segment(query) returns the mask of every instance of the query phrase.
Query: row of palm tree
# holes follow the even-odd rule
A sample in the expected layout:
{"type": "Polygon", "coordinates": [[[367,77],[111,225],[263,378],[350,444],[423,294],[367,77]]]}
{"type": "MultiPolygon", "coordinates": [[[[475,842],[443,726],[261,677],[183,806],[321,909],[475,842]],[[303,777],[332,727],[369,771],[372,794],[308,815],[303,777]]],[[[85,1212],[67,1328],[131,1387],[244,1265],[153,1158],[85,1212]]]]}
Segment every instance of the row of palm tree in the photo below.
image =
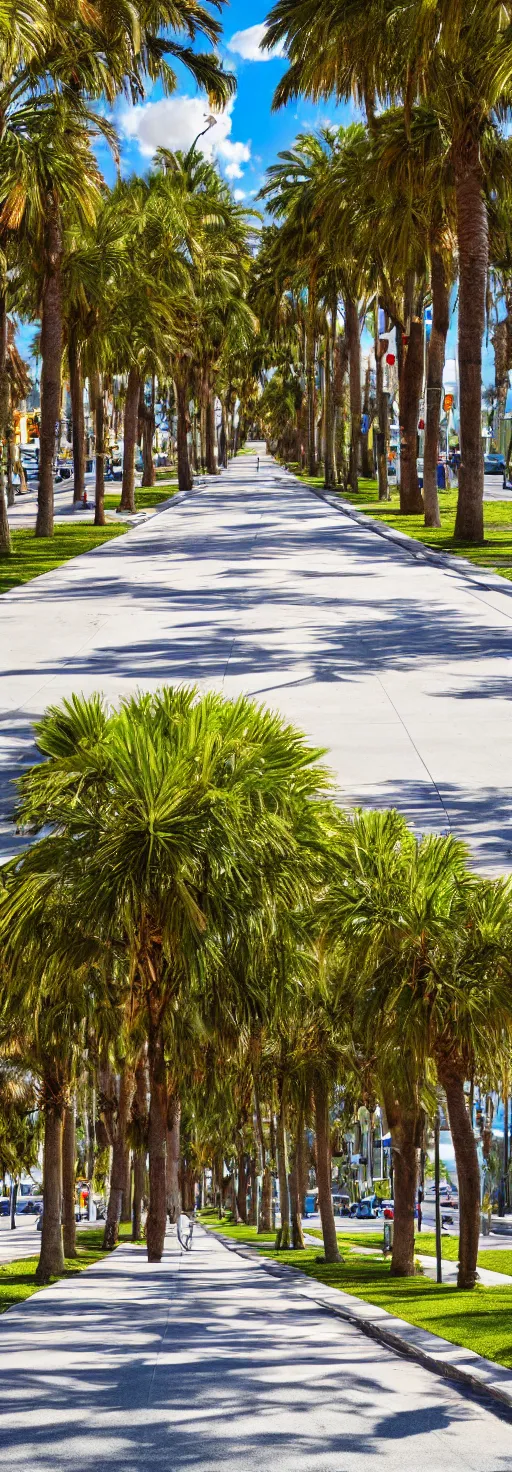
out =
{"type": "Polygon", "coordinates": [[[264,45],[283,47],[289,64],[275,94],[276,108],[297,97],[355,99],[366,120],[349,128],[301,136],[272,169],[263,192],[277,224],[266,233],[259,270],[258,298],[283,349],[281,396],[275,384],[266,399],[276,441],[297,370],[306,390],[294,421],[311,475],[315,473],[319,442],[327,485],[339,477],[355,489],[358,463],[365,463],[361,437],[360,327],[371,308],[376,341],[379,492],[386,498],[387,404],[382,402],[383,333],[377,331],[378,308],[396,333],[401,435],[401,511],[423,510],[428,525],[440,525],[436,478],[444,358],[452,286],[458,285],[461,462],[456,527],[458,539],[483,540],[483,461],[481,436],[482,346],[487,310],[490,266],[510,281],[510,147],[507,124],[512,100],[511,7],[487,0],[462,6],[450,0],[434,7],[421,0],[395,5],[363,0],[331,10],[328,4],[278,0],[270,15],[264,45]],[[416,467],[418,419],[422,389],[426,405],[424,495],[420,495],[416,467]],[[318,343],[324,363],[320,436],[315,421],[318,343]],[[426,303],[431,303],[433,320],[423,383],[423,316],[426,303]],[[341,305],[343,320],[342,343],[338,345],[336,324],[341,305]],[[342,384],[348,363],[350,388],[348,406],[342,384]],[[290,326],[296,340],[290,355],[290,326]],[[339,433],[331,434],[337,416],[339,433]]]}
{"type": "Polygon", "coordinates": [[[148,1258],[161,1260],[168,1211],[176,1217],[181,1189],[193,1201],[193,1181],[208,1162],[222,1183],[223,1161],[236,1161],[238,1211],[246,1213],[248,1180],[262,1179],[261,1230],[270,1228],[272,1168],[279,1170],[281,1206],[280,1245],[303,1246],[300,1219],[305,1125],[314,1125],[316,1166],[326,1259],[339,1258],[331,1196],[331,1108],[335,1096],[351,1107],[382,1105],[393,1145],[395,1220],[392,1273],[414,1273],[414,1217],[420,1147],[440,1089],[444,1092],[456,1157],[460,1192],[460,1286],[475,1283],[480,1207],[479,1161],[464,1089],[469,1081],[493,1087],[509,1060],[512,1034],[511,977],[512,890],[509,881],[475,879],[462,844],[451,838],[416,838],[396,812],[345,814],[334,805],[320,753],[276,715],[242,698],[233,702],[185,688],[166,688],[109,710],[101,699],[73,700],[49,711],[36,730],[40,761],[20,779],[17,823],[39,836],[4,870],[0,910],[0,1047],[10,1066],[38,1084],[44,1136],[44,1213],[38,1278],[43,1282],[62,1269],[63,1252],[74,1248],[73,1198],[76,1154],[74,1100],[86,1118],[91,1089],[96,1098],[96,1136],[110,1184],[105,1243],[114,1246],[123,1209],[129,1213],[129,1150],[134,1149],[134,1230],[140,1234],[147,1157],[149,1206],[146,1225],[148,1258]]]}
{"type": "MultiPolygon", "coordinates": [[[[63,362],[67,371],[72,403],[75,500],[81,499],[84,488],[83,382],[87,377],[95,419],[97,459],[97,523],[102,525],[105,445],[105,397],[115,379],[124,381],[125,455],[121,509],[134,510],[134,446],[141,428],[147,476],[151,479],[155,392],[174,401],[178,419],[178,468],[181,487],[190,485],[189,416],[191,401],[196,402],[205,462],[210,473],[215,469],[214,389],[223,403],[222,453],[227,454],[239,382],[249,373],[248,349],[256,324],[244,296],[249,262],[248,221],[214,166],[192,147],[186,155],[162,150],[150,175],[107,188],[98,161],[98,144],[109,148],[117,160],[117,138],[106,111],[120,94],[137,101],[157,78],[168,93],[177,84],[171,61],[177,56],[208,95],[211,106],[223,107],[233,90],[234,78],[224,71],[214,50],[201,52],[196,45],[202,38],[213,47],[220,36],[220,23],[196,0],[120,5],[103,0],[95,6],[33,0],[18,8],[8,0],[0,18],[0,440],[8,439],[9,400],[8,323],[13,312],[40,325],[41,389],[39,491],[36,535],[50,537],[53,531],[53,482],[57,425],[60,420],[63,362]]],[[[0,497],[0,552],[9,553],[10,542],[3,488],[0,497]]]]}

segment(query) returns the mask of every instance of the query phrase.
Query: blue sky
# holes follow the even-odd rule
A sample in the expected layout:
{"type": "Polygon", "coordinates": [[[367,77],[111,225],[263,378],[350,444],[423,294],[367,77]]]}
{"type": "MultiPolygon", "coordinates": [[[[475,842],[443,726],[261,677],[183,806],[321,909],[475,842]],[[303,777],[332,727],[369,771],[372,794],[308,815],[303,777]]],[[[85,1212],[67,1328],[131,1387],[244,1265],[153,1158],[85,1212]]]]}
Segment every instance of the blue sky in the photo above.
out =
{"type": "MultiPolygon", "coordinates": [[[[315,107],[300,101],[275,114],[270,111],[274,90],[286,64],[277,56],[264,59],[268,53],[261,53],[258,44],[268,8],[265,4],[247,4],[247,0],[235,0],[221,12],[224,32],[221,50],[225,66],[237,74],[237,94],[228,111],[203,142],[205,150],[216,154],[221,168],[239,194],[251,199],[260,187],[266,170],[279,150],[288,146],[299,130],[312,128],[329,120],[349,121],[351,107],[315,107]]],[[[189,145],[209,109],[184,69],[180,69],[178,92],[171,99],[162,99],[160,88],[155,88],[144,106],[131,109],[124,104],[118,105],[116,115],[122,138],[122,172],[147,167],[153,145],[168,141],[170,146],[189,145]]]]}

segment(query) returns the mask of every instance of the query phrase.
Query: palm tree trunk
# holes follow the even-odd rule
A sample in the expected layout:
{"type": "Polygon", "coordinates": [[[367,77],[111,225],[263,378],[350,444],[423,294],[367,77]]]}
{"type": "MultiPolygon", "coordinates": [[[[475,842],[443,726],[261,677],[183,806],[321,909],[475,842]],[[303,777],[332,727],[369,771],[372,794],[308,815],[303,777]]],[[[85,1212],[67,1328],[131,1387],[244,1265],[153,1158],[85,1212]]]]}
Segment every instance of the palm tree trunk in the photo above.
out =
{"type": "Polygon", "coordinates": [[[348,416],[347,397],[347,376],[349,357],[346,333],[337,337],[334,354],[334,376],[335,418],[335,456],[336,482],[341,481],[346,489],[348,474],[345,435],[348,416]]]}
{"type": "Polygon", "coordinates": [[[72,436],[74,479],[73,500],[75,504],[82,500],[85,489],[85,423],[83,393],[83,386],[79,346],[76,332],[72,329],[69,336],[68,347],[69,377],[72,419],[72,436]]]}
{"type": "Polygon", "coordinates": [[[201,470],[204,475],[206,469],[206,408],[205,404],[204,393],[201,388],[200,396],[199,419],[200,443],[200,452],[201,470]]]}
{"type": "Polygon", "coordinates": [[[483,178],[479,152],[479,142],[475,141],[461,146],[456,159],[455,173],[459,275],[458,340],[460,398],[460,441],[461,457],[455,535],[458,539],[480,544],[484,537],[483,508],[484,475],[481,424],[482,364],[482,343],[485,325],[489,246],[487,208],[483,194],[483,178]]]}
{"type": "Polygon", "coordinates": [[[177,440],[178,484],[180,490],[190,490],[193,483],[189,460],[188,439],[188,383],[185,375],[180,373],[176,375],[175,381],[177,408],[177,440]]]}
{"type": "Polygon", "coordinates": [[[307,401],[307,469],[310,476],[316,476],[317,470],[316,437],[316,384],[315,379],[316,357],[316,333],[315,329],[316,313],[316,287],[314,282],[310,282],[309,291],[308,316],[306,334],[306,379],[307,401]]]}
{"type": "Polygon", "coordinates": [[[257,1165],[256,1160],[253,1156],[250,1161],[249,1171],[250,1191],[250,1204],[247,1216],[247,1223],[250,1225],[257,1225],[257,1165]]]}
{"type": "Polygon", "coordinates": [[[256,1136],[258,1145],[260,1172],[262,1179],[262,1187],[258,1227],[258,1234],[270,1233],[272,1228],[271,1218],[272,1212],[272,1176],[270,1168],[267,1162],[267,1156],[259,1096],[256,1085],[254,1090],[255,1108],[255,1116],[256,1136]]]}
{"type": "Polygon", "coordinates": [[[453,1064],[438,1062],[439,1080],[446,1093],[449,1121],[457,1169],[459,1192],[459,1250],[458,1287],[466,1289],[475,1287],[480,1227],[480,1172],[476,1144],[464,1092],[464,1069],[457,1069],[453,1064]]]}
{"type": "Polygon", "coordinates": [[[333,488],[336,484],[336,471],[334,453],[334,417],[335,413],[334,394],[334,364],[335,344],[337,325],[337,297],[334,297],[331,309],[330,320],[326,323],[325,346],[325,440],[324,475],[324,483],[326,488],[333,488]]]}
{"type": "Polygon", "coordinates": [[[247,1201],[249,1178],[249,1170],[248,1161],[245,1153],[242,1148],[238,1153],[237,1190],[237,1212],[240,1219],[246,1225],[248,1221],[247,1212],[247,1201]]]}
{"type": "Polygon", "coordinates": [[[283,1089],[281,1086],[279,1109],[277,1123],[277,1155],[280,1201],[280,1211],[281,1223],[276,1240],[276,1249],[287,1250],[290,1245],[290,1203],[288,1177],[289,1173],[286,1131],[286,1106],[283,1089]]]}
{"type": "Polygon", "coordinates": [[[10,556],[12,549],[5,492],[5,483],[2,441],[6,435],[7,423],[9,408],[9,382],[7,370],[8,320],[5,294],[1,294],[0,299],[0,556],[10,556]]]}
{"type": "Polygon", "coordinates": [[[316,1075],[314,1085],[316,1156],[318,1200],[321,1219],[325,1258],[327,1262],[333,1263],[341,1261],[337,1240],[331,1189],[331,1163],[329,1105],[329,1092],[325,1079],[320,1075],[316,1075]]]}
{"type": "Polygon", "coordinates": [[[216,444],[215,411],[215,397],[213,392],[208,386],[206,402],[206,463],[207,473],[213,475],[217,474],[218,468],[215,452],[216,444]]]}
{"type": "Polygon", "coordinates": [[[263,1172],[258,1229],[258,1234],[270,1234],[272,1230],[272,1174],[270,1166],[266,1165],[263,1172]]]}
{"type": "Polygon", "coordinates": [[[76,1145],[75,1102],[74,1097],[64,1110],[62,1154],[63,1194],[63,1239],[64,1257],[73,1258],[77,1257],[76,1236],[75,1202],[76,1184],[76,1145]]]}
{"type": "Polygon", "coordinates": [[[137,1141],[133,1156],[132,1238],[133,1242],[140,1240],[142,1232],[142,1208],[145,1191],[146,1159],[147,1154],[145,1140],[147,1123],[148,1085],[147,1052],[145,1047],[138,1060],[135,1072],[135,1092],[132,1104],[132,1122],[137,1131],[137,1141]]]}
{"type": "Polygon", "coordinates": [[[7,503],[11,508],[15,503],[15,494],[13,481],[14,449],[14,434],[11,417],[10,392],[9,394],[9,414],[6,435],[6,465],[7,487],[7,503]]]}
{"type": "Polygon", "coordinates": [[[351,423],[349,465],[349,482],[353,495],[358,492],[358,471],[361,428],[361,350],[359,317],[357,303],[348,295],[345,301],[345,327],[349,352],[350,415],[351,423]]]}
{"type": "Polygon", "coordinates": [[[43,1080],[44,1146],[43,1169],[43,1213],[40,1255],[34,1280],[39,1284],[48,1283],[53,1276],[57,1277],[64,1272],[64,1259],[62,1229],[62,1206],[63,1184],[62,1155],[63,1123],[65,1102],[61,1079],[50,1070],[43,1080]]]}
{"type": "Polygon", "coordinates": [[[399,1277],[413,1276],[415,1271],[414,1258],[414,1218],[416,1199],[418,1160],[417,1137],[417,1119],[416,1115],[386,1108],[392,1139],[394,1190],[394,1224],[391,1275],[399,1277]]]}
{"type": "Polygon", "coordinates": [[[88,1180],[92,1183],[95,1169],[96,1157],[96,1094],[95,1079],[93,1075],[88,1082],[87,1091],[87,1122],[88,1142],[87,1165],[87,1174],[88,1180]]]}
{"type": "Polygon", "coordinates": [[[94,403],[95,425],[95,512],[94,525],[99,526],[105,526],[105,510],[104,506],[105,486],[105,403],[103,381],[102,375],[97,372],[91,377],[91,395],[94,403]]]}
{"type": "Polygon", "coordinates": [[[157,1002],[155,1006],[155,1015],[150,1017],[148,1036],[148,1060],[150,1099],[148,1141],[149,1165],[149,1208],[146,1228],[148,1261],[160,1261],[164,1250],[167,1212],[166,1165],[167,1139],[167,1081],[164,1048],[163,1023],[160,1008],[157,1002]]]}
{"type": "Polygon", "coordinates": [[[449,293],[443,259],[439,251],[433,248],[431,260],[431,279],[433,314],[432,327],[428,349],[426,397],[426,424],[424,448],[424,471],[423,494],[425,513],[425,525],[431,527],[441,527],[437,482],[437,471],[440,421],[442,404],[446,341],[449,325],[449,293]]]}
{"type": "Polygon", "coordinates": [[[420,399],[423,379],[424,353],[423,318],[420,303],[416,302],[417,312],[411,318],[409,332],[409,341],[403,353],[400,377],[400,421],[401,425],[400,478],[400,510],[402,514],[411,514],[423,511],[423,501],[418,481],[417,465],[418,424],[420,399]]]}
{"type": "Polygon", "coordinates": [[[140,376],[139,369],[133,364],[129,372],[126,394],[124,414],[124,445],[122,490],[119,511],[125,511],[131,514],[135,514],[135,455],[137,440],[140,385],[140,376]]]}
{"type": "Polygon", "coordinates": [[[124,1197],[126,1192],[127,1172],[127,1160],[129,1153],[126,1136],[135,1089],[135,1076],[133,1068],[125,1062],[120,1076],[118,1106],[115,1132],[113,1141],[109,1199],[103,1239],[104,1250],[112,1250],[117,1244],[124,1197]]]}
{"type": "Polygon", "coordinates": [[[384,390],[384,345],[379,341],[378,320],[378,307],[376,304],[375,313],[375,347],[376,369],[376,391],[378,424],[377,447],[378,501],[390,501],[388,474],[389,431],[389,395],[384,390]]]}
{"type": "Polygon", "coordinates": [[[371,461],[369,447],[370,398],[370,380],[371,372],[369,362],[365,374],[363,401],[363,413],[366,419],[368,426],[367,430],[361,431],[362,476],[366,478],[372,478],[373,468],[371,461]]]}
{"type": "Polygon", "coordinates": [[[41,329],[41,392],[38,508],[35,533],[37,537],[51,537],[54,529],[54,465],[56,446],[56,427],[60,420],[62,358],[63,346],[63,295],[62,272],[63,250],[62,228],[59,204],[54,196],[49,211],[45,233],[45,278],[42,300],[41,329]]]}
{"type": "Polygon", "coordinates": [[[166,1168],[166,1193],[167,1215],[170,1223],[176,1223],[181,1212],[180,1165],[180,1139],[181,1117],[181,1103],[179,1098],[174,1092],[169,1099],[167,1118],[167,1145],[166,1168]]]}
{"type": "Polygon", "coordinates": [[[305,1245],[302,1227],[301,1176],[302,1156],[304,1133],[304,1120],[302,1111],[299,1107],[296,1124],[292,1165],[289,1175],[289,1185],[291,1220],[292,1246],[294,1250],[304,1249],[305,1245]]]}
{"type": "Polygon", "coordinates": [[[126,1224],[131,1223],[132,1219],[132,1160],[131,1151],[128,1143],[125,1148],[124,1161],[124,1175],[120,1222],[126,1224]]]}
{"type": "Polygon", "coordinates": [[[141,397],[140,401],[142,426],[142,454],[143,464],[142,487],[151,487],[155,485],[156,479],[156,471],[153,456],[153,443],[155,432],[155,376],[153,373],[151,383],[151,406],[146,405],[144,395],[144,384],[141,385],[141,397]]]}

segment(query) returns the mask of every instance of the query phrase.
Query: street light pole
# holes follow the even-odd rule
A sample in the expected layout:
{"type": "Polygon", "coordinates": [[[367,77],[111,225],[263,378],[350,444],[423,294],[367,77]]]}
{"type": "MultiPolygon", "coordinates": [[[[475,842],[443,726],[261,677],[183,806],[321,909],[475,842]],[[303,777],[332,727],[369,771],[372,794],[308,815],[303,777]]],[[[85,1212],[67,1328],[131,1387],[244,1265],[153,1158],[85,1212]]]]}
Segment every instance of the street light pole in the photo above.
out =
{"type": "Polygon", "coordinates": [[[206,135],[217,123],[218,119],[212,114],[206,118],[206,126],[199,132],[188,150],[185,161],[187,167],[190,162],[199,139],[206,135]]]}

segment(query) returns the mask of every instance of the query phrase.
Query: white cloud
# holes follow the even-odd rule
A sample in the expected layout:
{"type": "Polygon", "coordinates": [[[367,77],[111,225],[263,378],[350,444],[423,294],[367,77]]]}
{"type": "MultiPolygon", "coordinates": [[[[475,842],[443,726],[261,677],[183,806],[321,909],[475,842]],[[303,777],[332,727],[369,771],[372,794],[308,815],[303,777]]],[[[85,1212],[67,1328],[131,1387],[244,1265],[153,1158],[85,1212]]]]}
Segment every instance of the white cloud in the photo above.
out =
{"type": "Polygon", "coordinates": [[[234,198],[236,202],[242,202],[247,196],[245,191],[239,188],[234,190],[234,198]]]}
{"type": "Polygon", "coordinates": [[[221,141],[217,141],[214,145],[215,151],[224,163],[224,170],[227,177],[232,180],[242,178],[243,174],[242,165],[249,163],[251,156],[250,144],[246,144],[239,142],[233,142],[228,137],[221,141]]]}
{"type": "Polygon", "coordinates": [[[245,60],[252,61],[267,61],[277,57],[283,57],[285,53],[284,46],[280,45],[269,51],[259,49],[268,29],[265,23],[260,23],[243,30],[237,31],[227,43],[228,50],[240,56],[245,60]]]}
{"type": "MultiPolygon", "coordinates": [[[[207,109],[204,99],[181,95],[137,105],[123,110],[120,117],[120,127],[125,137],[136,140],[142,156],[152,158],[159,147],[165,147],[171,150],[188,150],[201,131],[206,127],[207,109]]],[[[224,167],[224,172],[229,179],[240,179],[243,174],[243,166],[251,160],[251,144],[231,140],[233,99],[223,111],[216,114],[216,124],[198,140],[198,147],[208,159],[218,157],[224,167]]]]}

